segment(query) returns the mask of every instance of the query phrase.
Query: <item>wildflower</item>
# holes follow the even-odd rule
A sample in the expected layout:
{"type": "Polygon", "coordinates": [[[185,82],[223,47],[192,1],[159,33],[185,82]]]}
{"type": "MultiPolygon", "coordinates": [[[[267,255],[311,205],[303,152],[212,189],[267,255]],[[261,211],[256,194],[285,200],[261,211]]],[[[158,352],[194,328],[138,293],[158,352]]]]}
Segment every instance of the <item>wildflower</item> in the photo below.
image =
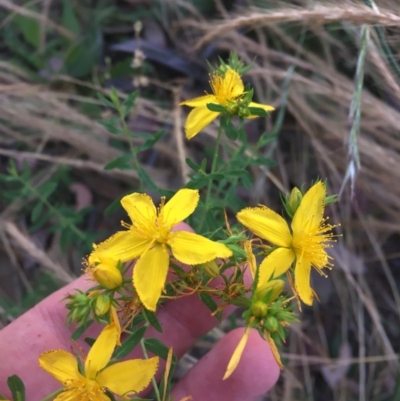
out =
{"type": "Polygon", "coordinates": [[[147,360],[139,359],[120,362],[107,366],[117,343],[117,328],[112,324],[105,327],[91,348],[87,356],[84,367],[84,372],[80,372],[75,356],[63,350],[55,350],[42,353],[39,358],[39,365],[56,379],[64,385],[64,391],[57,396],[53,401],[108,401],[109,397],[105,393],[105,388],[120,396],[137,393],[146,388],[155,374],[159,363],[159,357],[154,357],[147,360]]]}
{"type": "MultiPolygon", "coordinates": [[[[246,94],[243,82],[239,73],[230,68],[228,68],[224,75],[215,72],[210,75],[210,85],[214,94],[209,94],[189,100],[181,102],[180,105],[184,105],[195,108],[189,114],[185,126],[186,136],[189,140],[196,135],[216,118],[219,116],[220,112],[211,111],[207,108],[207,104],[216,104],[229,107],[236,101],[246,94]]],[[[248,107],[255,107],[264,109],[266,111],[273,111],[274,107],[253,102],[250,102],[248,107]]]]}
{"type": "Polygon", "coordinates": [[[104,315],[110,310],[111,304],[111,300],[109,296],[105,294],[101,294],[95,298],[94,305],[94,311],[95,315],[99,317],[104,315]]]}
{"type": "Polygon", "coordinates": [[[85,271],[87,274],[91,275],[94,280],[104,287],[108,289],[114,289],[122,285],[123,279],[121,272],[117,267],[118,261],[108,257],[108,258],[101,257],[96,250],[97,246],[95,246],[95,249],[89,257],[87,262],[87,267],[85,271]]]}
{"type": "Polygon", "coordinates": [[[295,288],[301,300],[307,305],[311,305],[313,300],[313,291],[310,286],[311,267],[314,267],[321,275],[324,267],[330,268],[329,258],[325,250],[330,245],[326,243],[332,241],[333,235],[331,231],[334,226],[327,224],[323,216],[326,193],[325,185],[321,181],[313,185],[302,198],[291,223],[292,233],[284,219],[279,215],[267,207],[247,208],[240,211],[237,215],[238,220],[255,234],[271,243],[277,247],[263,261],[260,266],[260,280],[267,270],[273,269],[273,277],[278,277],[287,271],[295,260],[296,264],[294,269],[295,283],[295,288]]]}
{"type": "Polygon", "coordinates": [[[147,194],[134,193],[123,198],[120,202],[132,221],[132,225],[123,224],[128,230],[118,232],[107,240],[96,247],[95,251],[100,257],[109,258],[125,262],[139,257],[133,272],[133,283],[141,301],[147,309],[154,311],[166,281],[170,258],[168,250],[170,248],[174,257],[180,262],[191,265],[202,264],[218,258],[226,258],[232,255],[231,250],[223,244],[212,241],[202,236],[185,231],[172,231],[173,227],[194,212],[199,200],[199,194],[197,190],[181,189],[166,203],[163,197],[158,212],[151,199],[147,194]]]}

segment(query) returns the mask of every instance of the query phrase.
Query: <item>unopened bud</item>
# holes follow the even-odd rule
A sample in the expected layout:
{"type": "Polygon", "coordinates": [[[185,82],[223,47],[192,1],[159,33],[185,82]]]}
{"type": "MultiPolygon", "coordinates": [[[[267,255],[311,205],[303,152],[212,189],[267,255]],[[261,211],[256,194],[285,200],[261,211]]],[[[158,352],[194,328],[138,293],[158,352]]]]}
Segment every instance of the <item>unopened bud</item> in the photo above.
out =
{"type": "Polygon", "coordinates": [[[217,264],[215,258],[214,260],[207,262],[201,265],[205,273],[209,276],[215,278],[213,277],[218,277],[220,274],[219,268],[217,264]]]}
{"type": "Polygon", "coordinates": [[[296,187],[294,187],[291,192],[289,197],[286,203],[286,209],[291,217],[293,217],[297,210],[301,202],[303,196],[300,190],[296,187]]]}
{"type": "Polygon", "coordinates": [[[103,258],[100,263],[93,267],[91,271],[94,278],[99,284],[108,289],[114,289],[122,285],[123,279],[122,275],[120,271],[116,266],[118,264],[112,259],[103,258]]]}
{"type": "Polygon", "coordinates": [[[264,318],[267,314],[268,311],[268,307],[264,302],[260,301],[256,301],[252,306],[251,310],[253,316],[260,319],[264,318]]]}
{"type": "Polygon", "coordinates": [[[109,296],[104,294],[100,294],[95,300],[94,305],[94,312],[96,316],[102,316],[108,312],[110,308],[111,304],[111,300],[109,296]]]}
{"type": "Polygon", "coordinates": [[[268,333],[273,333],[277,331],[279,327],[279,323],[277,319],[273,316],[269,316],[266,320],[264,324],[264,327],[270,332],[268,333]]]}
{"type": "Polygon", "coordinates": [[[283,280],[277,279],[276,280],[272,280],[260,285],[260,283],[258,286],[256,292],[257,299],[263,299],[266,303],[270,303],[272,302],[282,293],[285,283],[283,280]],[[268,299],[264,299],[264,297],[268,294],[269,294],[268,299]]]}

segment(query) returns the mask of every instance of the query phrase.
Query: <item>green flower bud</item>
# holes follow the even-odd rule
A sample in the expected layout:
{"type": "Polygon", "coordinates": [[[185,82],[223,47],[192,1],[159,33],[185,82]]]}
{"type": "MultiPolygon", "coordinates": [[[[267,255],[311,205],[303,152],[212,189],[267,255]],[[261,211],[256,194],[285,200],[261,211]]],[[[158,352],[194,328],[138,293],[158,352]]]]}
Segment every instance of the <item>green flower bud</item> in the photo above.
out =
{"type": "Polygon", "coordinates": [[[264,327],[267,329],[269,333],[273,333],[279,330],[279,323],[277,319],[273,316],[270,316],[265,320],[264,327]]]}
{"type": "Polygon", "coordinates": [[[256,301],[252,306],[251,310],[253,316],[260,319],[264,318],[267,314],[268,310],[268,306],[263,302],[259,301],[256,301]]]}
{"type": "Polygon", "coordinates": [[[209,276],[215,278],[213,277],[218,277],[220,273],[219,268],[217,264],[215,258],[214,260],[207,262],[201,265],[205,273],[209,276]]]}
{"type": "Polygon", "coordinates": [[[286,209],[291,218],[292,217],[293,217],[297,210],[301,202],[303,196],[299,189],[296,187],[294,187],[291,192],[290,196],[287,198],[286,205],[286,209]]]}
{"type": "Polygon", "coordinates": [[[96,316],[102,316],[107,313],[110,308],[111,304],[111,300],[109,296],[104,294],[101,294],[95,299],[94,304],[94,312],[96,316]]]}
{"type": "Polygon", "coordinates": [[[260,282],[259,284],[256,291],[256,295],[257,299],[263,299],[266,303],[270,303],[274,301],[282,292],[285,284],[283,280],[278,279],[276,280],[272,280],[260,285],[260,282]],[[268,293],[269,295],[268,299],[264,299],[264,298],[268,293]]]}

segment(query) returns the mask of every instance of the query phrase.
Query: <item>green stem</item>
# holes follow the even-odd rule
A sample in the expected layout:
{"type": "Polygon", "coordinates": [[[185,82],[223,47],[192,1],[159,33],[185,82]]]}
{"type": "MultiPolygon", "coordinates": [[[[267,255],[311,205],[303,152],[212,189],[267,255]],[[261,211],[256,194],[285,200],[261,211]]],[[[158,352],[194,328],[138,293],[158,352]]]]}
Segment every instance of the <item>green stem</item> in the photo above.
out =
{"type": "Polygon", "coordinates": [[[59,394],[64,391],[64,388],[61,388],[41,400],[42,401],[48,401],[52,400],[59,394]]]}
{"type": "MultiPolygon", "coordinates": [[[[161,401],[161,397],[160,394],[155,377],[152,377],[152,383],[155,394],[158,401],[161,401]]],[[[143,337],[140,341],[140,343],[145,359],[149,359],[149,358],[145,345],[143,337]]]]}
{"type": "MultiPolygon", "coordinates": [[[[222,137],[222,126],[221,122],[220,122],[214,151],[212,165],[210,174],[214,174],[216,172],[216,168],[218,159],[218,154],[221,141],[222,137]]],[[[209,207],[209,198],[210,198],[213,181],[213,178],[211,178],[208,183],[205,202],[205,207],[206,209],[201,222],[199,229],[199,233],[201,233],[202,228],[204,224],[206,215],[208,211],[209,207]]]]}

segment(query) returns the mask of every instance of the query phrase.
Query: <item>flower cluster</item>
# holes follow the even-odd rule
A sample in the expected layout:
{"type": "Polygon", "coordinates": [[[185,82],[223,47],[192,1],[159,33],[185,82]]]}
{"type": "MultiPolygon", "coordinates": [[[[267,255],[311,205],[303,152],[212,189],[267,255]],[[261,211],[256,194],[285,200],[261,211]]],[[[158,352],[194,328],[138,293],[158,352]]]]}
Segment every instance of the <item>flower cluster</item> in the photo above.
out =
{"type": "Polygon", "coordinates": [[[72,337],[74,341],[95,321],[103,327],[97,339],[89,339],[90,349],[86,357],[63,350],[52,350],[39,355],[39,365],[61,383],[62,387],[54,396],[55,401],[102,401],[124,399],[143,390],[152,382],[158,401],[170,400],[168,392],[172,375],[172,350],[157,340],[144,338],[149,325],[162,332],[156,312],[164,302],[196,293],[215,316],[220,317],[223,309],[230,305],[242,306],[246,329],[229,362],[223,379],[228,379],[239,364],[251,330],[256,329],[264,340],[268,342],[279,367],[284,368],[278,349],[285,340],[287,326],[297,320],[295,308],[301,309],[301,304],[312,305],[316,292],[311,286],[311,268],[322,274],[332,266],[327,250],[334,238],[333,228],[324,217],[325,206],[334,202],[337,198],[327,196],[326,184],[319,180],[305,192],[295,187],[289,195],[282,197],[286,218],[264,205],[231,210],[228,218],[225,209],[212,201],[212,191],[222,193],[229,178],[246,174],[238,168],[228,171],[223,164],[218,170],[218,153],[222,130],[226,132],[228,140],[235,129],[231,119],[239,119],[240,128],[245,118],[263,117],[275,107],[252,102],[253,90],[244,86],[241,75],[246,69],[233,54],[228,64],[223,63],[211,72],[210,79],[212,93],[180,103],[194,108],[189,114],[185,126],[187,139],[192,138],[220,115],[221,121],[210,171],[207,173],[206,162],[199,166],[191,162],[196,171],[187,187],[180,189],[169,199],[162,197],[157,208],[150,196],[141,192],[133,192],[120,200],[130,222],[121,222],[122,229],[100,243],[93,245],[93,250],[84,260],[86,276],[94,285],[85,292],[79,290],[66,297],[69,323],[78,326],[72,337]],[[159,364],[159,356],[166,360],[162,400],[154,377],[159,364]],[[125,359],[139,342],[145,359],[125,359]],[[197,234],[181,223],[190,217],[194,220],[197,234]],[[217,276],[224,285],[216,288],[213,282],[217,276]],[[149,358],[146,350],[148,345],[156,356],[149,358]],[[203,228],[208,220],[208,229],[203,228]]]}

